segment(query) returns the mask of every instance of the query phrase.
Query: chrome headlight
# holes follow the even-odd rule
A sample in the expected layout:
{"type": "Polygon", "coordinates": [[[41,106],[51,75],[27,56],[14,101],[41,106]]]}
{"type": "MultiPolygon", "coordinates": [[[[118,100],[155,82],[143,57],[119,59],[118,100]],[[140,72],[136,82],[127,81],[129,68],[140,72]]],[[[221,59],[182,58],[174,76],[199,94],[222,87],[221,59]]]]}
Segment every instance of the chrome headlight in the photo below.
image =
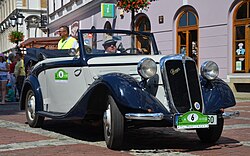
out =
{"type": "Polygon", "coordinates": [[[219,73],[219,69],[217,64],[215,62],[211,61],[208,61],[204,62],[201,66],[201,70],[200,68],[201,74],[204,78],[205,78],[209,80],[213,80],[218,77],[219,73]]]}
{"type": "Polygon", "coordinates": [[[153,77],[156,74],[157,70],[157,66],[154,60],[150,58],[144,58],[138,63],[137,70],[138,72],[140,76],[141,76],[146,79],[153,77]]]}

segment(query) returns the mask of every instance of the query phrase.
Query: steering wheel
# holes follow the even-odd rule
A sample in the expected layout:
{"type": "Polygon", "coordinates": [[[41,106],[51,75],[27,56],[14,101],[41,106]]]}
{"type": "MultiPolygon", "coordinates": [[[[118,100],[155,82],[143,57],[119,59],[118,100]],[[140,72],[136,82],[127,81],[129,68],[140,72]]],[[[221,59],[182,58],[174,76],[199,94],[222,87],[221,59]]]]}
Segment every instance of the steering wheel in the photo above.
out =
{"type": "Polygon", "coordinates": [[[132,50],[134,52],[131,54],[143,54],[144,53],[142,49],[134,48],[128,48],[123,51],[123,52],[127,53],[131,53],[132,50]]]}

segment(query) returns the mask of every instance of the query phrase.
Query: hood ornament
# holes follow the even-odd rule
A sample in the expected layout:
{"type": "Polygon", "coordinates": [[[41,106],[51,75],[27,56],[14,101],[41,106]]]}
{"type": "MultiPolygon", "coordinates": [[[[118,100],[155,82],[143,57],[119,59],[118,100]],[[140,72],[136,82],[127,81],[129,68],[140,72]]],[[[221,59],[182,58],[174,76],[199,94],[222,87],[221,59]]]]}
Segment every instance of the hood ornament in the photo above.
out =
{"type": "Polygon", "coordinates": [[[184,47],[182,47],[181,52],[182,62],[185,63],[186,53],[186,48],[184,47]]]}

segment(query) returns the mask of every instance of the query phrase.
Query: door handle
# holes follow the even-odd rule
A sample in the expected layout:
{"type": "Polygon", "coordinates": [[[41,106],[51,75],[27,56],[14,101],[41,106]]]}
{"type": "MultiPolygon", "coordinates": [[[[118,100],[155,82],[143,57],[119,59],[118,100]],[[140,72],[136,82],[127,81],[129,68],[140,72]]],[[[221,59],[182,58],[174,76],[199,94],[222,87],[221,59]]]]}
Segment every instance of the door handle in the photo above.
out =
{"type": "Polygon", "coordinates": [[[74,71],[74,75],[77,77],[81,74],[82,70],[83,69],[77,69],[74,71]]]}

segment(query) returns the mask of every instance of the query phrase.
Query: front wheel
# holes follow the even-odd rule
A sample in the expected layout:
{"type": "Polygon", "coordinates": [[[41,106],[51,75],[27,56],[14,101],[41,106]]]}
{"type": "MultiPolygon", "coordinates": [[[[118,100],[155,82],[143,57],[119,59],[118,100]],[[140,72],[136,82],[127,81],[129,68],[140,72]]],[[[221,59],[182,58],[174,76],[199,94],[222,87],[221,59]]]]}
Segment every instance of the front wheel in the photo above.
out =
{"type": "Polygon", "coordinates": [[[36,100],[35,95],[32,89],[29,89],[26,94],[25,105],[26,118],[28,123],[30,127],[41,127],[43,123],[44,119],[44,117],[42,117],[36,114],[35,109],[36,100]]]}
{"type": "Polygon", "coordinates": [[[224,120],[222,117],[220,118],[218,118],[217,125],[213,126],[208,127],[210,128],[204,129],[196,129],[196,132],[201,141],[201,142],[208,143],[215,143],[219,139],[221,135],[223,130],[224,120]]]}
{"type": "Polygon", "coordinates": [[[110,94],[108,97],[107,104],[107,108],[105,112],[104,113],[103,119],[104,131],[104,135],[106,143],[108,148],[115,150],[117,150],[121,148],[123,142],[124,132],[124,118],[120,111],[119,110],[112,96],[110,94]]]}

